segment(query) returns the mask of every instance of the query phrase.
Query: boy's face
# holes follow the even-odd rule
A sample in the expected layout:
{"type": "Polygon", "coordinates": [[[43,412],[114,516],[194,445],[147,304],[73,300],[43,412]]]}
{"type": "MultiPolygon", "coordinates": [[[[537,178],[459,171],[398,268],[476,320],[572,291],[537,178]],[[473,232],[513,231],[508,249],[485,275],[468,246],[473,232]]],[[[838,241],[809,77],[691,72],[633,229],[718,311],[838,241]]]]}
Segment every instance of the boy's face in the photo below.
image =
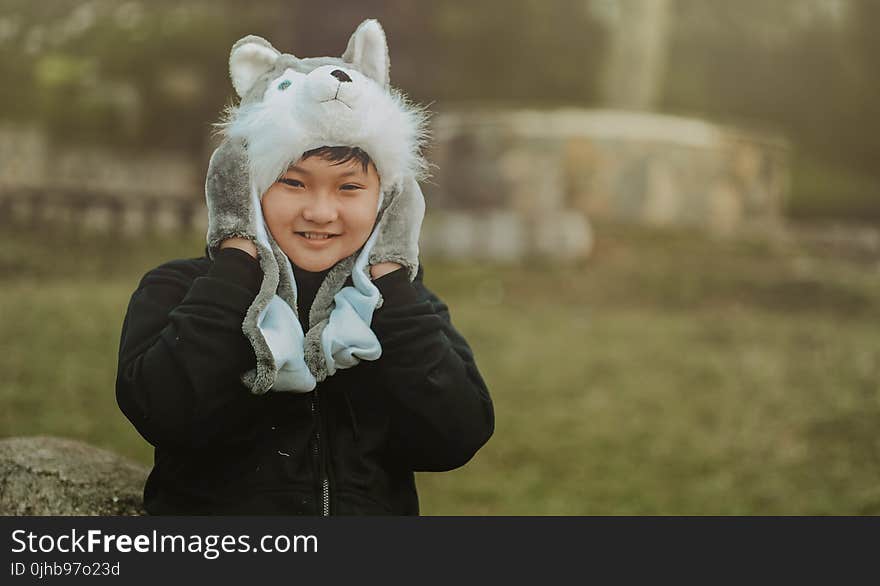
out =
{"type": "Polygon", "coordinates": [[[321,271],[332,267],[335,263],[357,251],[367,240],[375,223],[379,198],[379,177],[372,162],[365,173],[360,162],[354,159],[342,164],[335,164],[318,156],[298,160],[263,195],[261,207],[269,230],[282,251],[299,267],[308,271],[321,271]]]}

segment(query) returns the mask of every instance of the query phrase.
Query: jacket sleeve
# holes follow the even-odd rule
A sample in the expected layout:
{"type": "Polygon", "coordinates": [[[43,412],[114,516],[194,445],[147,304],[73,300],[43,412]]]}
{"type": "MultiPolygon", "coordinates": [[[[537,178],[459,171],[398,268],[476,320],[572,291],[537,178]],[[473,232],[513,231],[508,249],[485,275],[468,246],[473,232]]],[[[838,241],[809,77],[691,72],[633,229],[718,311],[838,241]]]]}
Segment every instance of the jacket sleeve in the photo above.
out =
{"type": "Polygon", "coordinates": [[[197,261],[173,261],[148,272],[132,295],[121,333],[116,384],[118,406],[142,436],[154,446],[196,449],[241,441],[243,435],[253,432],[262,397],[251,394],[238,377],[245,371],[254,367],[256,361],[251,345],[242,332],[242,321],[260,286],[262,273],[255,259],[236,249],[225,249],[217,254],[206,275],[197,269],[197,261]]]}
{"type": "Polygon", "coordinates": [[[413,471],[446,471],[465,465],[494,432],[494,409],[488,390],[477,368],[472,351],[464,338],[452,325],[447,305],[423,285],[422,267],[411,285],[403,270],[397,270],[375,281],[385,301],[374,316],[372,327],[383,348],[379,371],[389,395],[392,422],[400,451],[413,471]]]}

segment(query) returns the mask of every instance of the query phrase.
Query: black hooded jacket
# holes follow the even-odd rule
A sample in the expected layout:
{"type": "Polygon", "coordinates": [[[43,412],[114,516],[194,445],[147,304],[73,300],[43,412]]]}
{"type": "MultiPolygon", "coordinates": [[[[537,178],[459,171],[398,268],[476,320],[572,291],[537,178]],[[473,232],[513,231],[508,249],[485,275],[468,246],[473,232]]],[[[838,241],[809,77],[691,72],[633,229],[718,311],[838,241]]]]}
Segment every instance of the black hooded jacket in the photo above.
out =
{"type": "MultiPolygon", "coordinates": [[[[466,464],[494,432],[493,404],[466,340],[453,328],[446,305],[424,286],[422,268],[412,284],[402,269],[374,280],[384,299],[371,325],[382,347],[382,357],[336,373],[307,393],[273,392],[255,396],[240,382],[240,374],[255,367],[255,355],[242,330],[242,320],[260,288],[262,273],[258,261],[243,251],[229,247],[218,252],[213,261],[206,257],[171,261],[146,273],[131,298],[121,333],[116,388],[118,406],[143,437],[155,447],[155,463],[144,489],[144,505],[148,514],[309,514],[419,514],[413,471],[446,471],[466,464]]],[[[304,320],[322,275],[297,272],[301,290],[300,319],[304,320]]]]}

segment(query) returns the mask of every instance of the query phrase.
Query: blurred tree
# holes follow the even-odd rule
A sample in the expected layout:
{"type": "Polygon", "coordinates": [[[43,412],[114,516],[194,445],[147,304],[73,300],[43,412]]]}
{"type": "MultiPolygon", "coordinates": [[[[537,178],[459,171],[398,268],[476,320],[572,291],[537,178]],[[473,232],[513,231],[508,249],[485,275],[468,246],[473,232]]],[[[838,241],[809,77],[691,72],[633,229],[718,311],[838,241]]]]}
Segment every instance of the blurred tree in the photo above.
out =
{"type": "Polygon", "coordinates": [[[175,147],[202,151],[212,122],[233,96],[226,72],[226,57],[233,41],[248,33],[261,34],[281,50],[302,56],[342,54],[351,33],[361,20],[375,16],[384,24],[392,50],[392,80],[414,99],[422,103],[467,100],[538,105],[587,104],[597,101],[596,75],[604,44],[603,31],[583,0],[558,0],[549,3],[535,0],[489,0],[478,3],[455,0],[418,3],[395,0],[341,0],[334,3],[331,19],[325,5],[301,1],[198,0],[182,3],[172,0],[55,0],[49,3],[26,0],[0,0],[0,67],[12,82],[0,88],[0,118],[44,124],[56,139],[73,142],[90,141],[134,148],[175,147]]]}
{"type": "Polygon", "coordinates": [[[327,19],[326,6],[310,2],[298,2],[296,12],[298,16],[289,47],[302,55],[341,55],[349,36],[364,18],[378,18],[389,39],[393,83],[421,102],[477,100],[507,103],[583,104],[597,101],[597,74],[605,39],[604,32],[584,0],[486,0],[479,2],[460,0],[436,0],[430,3],[399,0],[340,0],[334,3],[334,19],[327,19]]]}
{"type": "Polygon", "coordinates": [[[872,172],[880,172],[875,164],[878,142],[877,91],[880,75],[876,62],[879,47],[876,38],[880,4],[872,0],[845,2],[830,0],[741,0],[735,4],[722,0],[677,0],[675,27],[664,106],[671,111],[701,112],[712,117],[748,124],[774,125],[804,147],[820,156],[872,172]]]}
{"type": "Polygon", "coordinates": [[[525,0],[515,1],[493,0],[474,2],[463,0],[436,0],[429,5],[433,30],[432,59],[422,62],[432,70],[427,78],[431,95],[440,100],[473,100],[532,105],[588,105],[598,102],[598,73],[606,44],[606,33],[585,0],[525,0]]]}
{"type": "Polygon", "coordinates": [[[262,4],[263,8],[244,10],[245,4],[237,1],[193,2],[183,3],[165,0],[119,2],[112,0],[33,2],[25,0],[2,0],[0,14],[0,42],[0,67],[13,83],[6,83],[0,93],[0,106],[6,119],[37,122],[47,128],[55,140],[74,142],[91,141],[132,148],[169,146],[200,150],[210,130],[209,123],[231,94],[224,59],[237,29],[248,29],[271,4],[262,4]],[[231,18],[225,9],[242,14],[240,18],[231,18]]]}
{"type": "Polygon", "coordinates": [[[876,67],[880,46],[876,33],[880,22],[880,3],[875,0],[743,0],[733,3],[722,0],[676,0],[669,68],[663,107],[668,110],[690,114],[700,113],[714,119],[745,125],[771,126],[783,132],[795,143],[794,190],[790,212],[804,217],[836,217],[852,219],[880,218],[880,117],[880,68],[876,67]]]}
{"type": "Polygon", "coordinates": [[[670,10],[670,0],[618,0],[616,13],[610,24],[612,32],[608,57],[604,63],[603,88],[603,101],[607,106],[615,108],[646,110],[655,108],[665,81],[670,10]]]}
{"type": "Polygon", "coordinates": [[[849,15],[853,32],[852,41],[855,64],[848,69],[850,89],[854,97],[852,107],[847,109],[849,118],[848,125],[856,142],[853,149],[859,156],[861,167],[880,177],[880,68],[877,63],[880,56],[880,36],[877,31],[880,26],[880,3],[875,0],[855,0],[849,15]]]}

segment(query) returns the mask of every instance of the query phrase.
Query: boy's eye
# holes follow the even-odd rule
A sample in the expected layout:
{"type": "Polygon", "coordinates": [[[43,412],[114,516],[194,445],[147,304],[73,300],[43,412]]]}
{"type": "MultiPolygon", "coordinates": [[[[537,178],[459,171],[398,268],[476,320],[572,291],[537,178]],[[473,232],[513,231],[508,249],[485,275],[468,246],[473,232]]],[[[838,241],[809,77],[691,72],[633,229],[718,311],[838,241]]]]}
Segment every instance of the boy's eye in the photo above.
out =
{"type": "Polygon", "coordinates": [[[363,187],[359,185],[353,184],[345,184],[341,186],[341,189],[346,190],[356,190],[363,189],[363,187]]]}
{"type": "Polygon", "coordinates": [[[289,178],[282,178],[278,180],[279,183],[283,183],[294,187],[299,187],[304,186],[300,181],[295,179],[289,178]]]}

